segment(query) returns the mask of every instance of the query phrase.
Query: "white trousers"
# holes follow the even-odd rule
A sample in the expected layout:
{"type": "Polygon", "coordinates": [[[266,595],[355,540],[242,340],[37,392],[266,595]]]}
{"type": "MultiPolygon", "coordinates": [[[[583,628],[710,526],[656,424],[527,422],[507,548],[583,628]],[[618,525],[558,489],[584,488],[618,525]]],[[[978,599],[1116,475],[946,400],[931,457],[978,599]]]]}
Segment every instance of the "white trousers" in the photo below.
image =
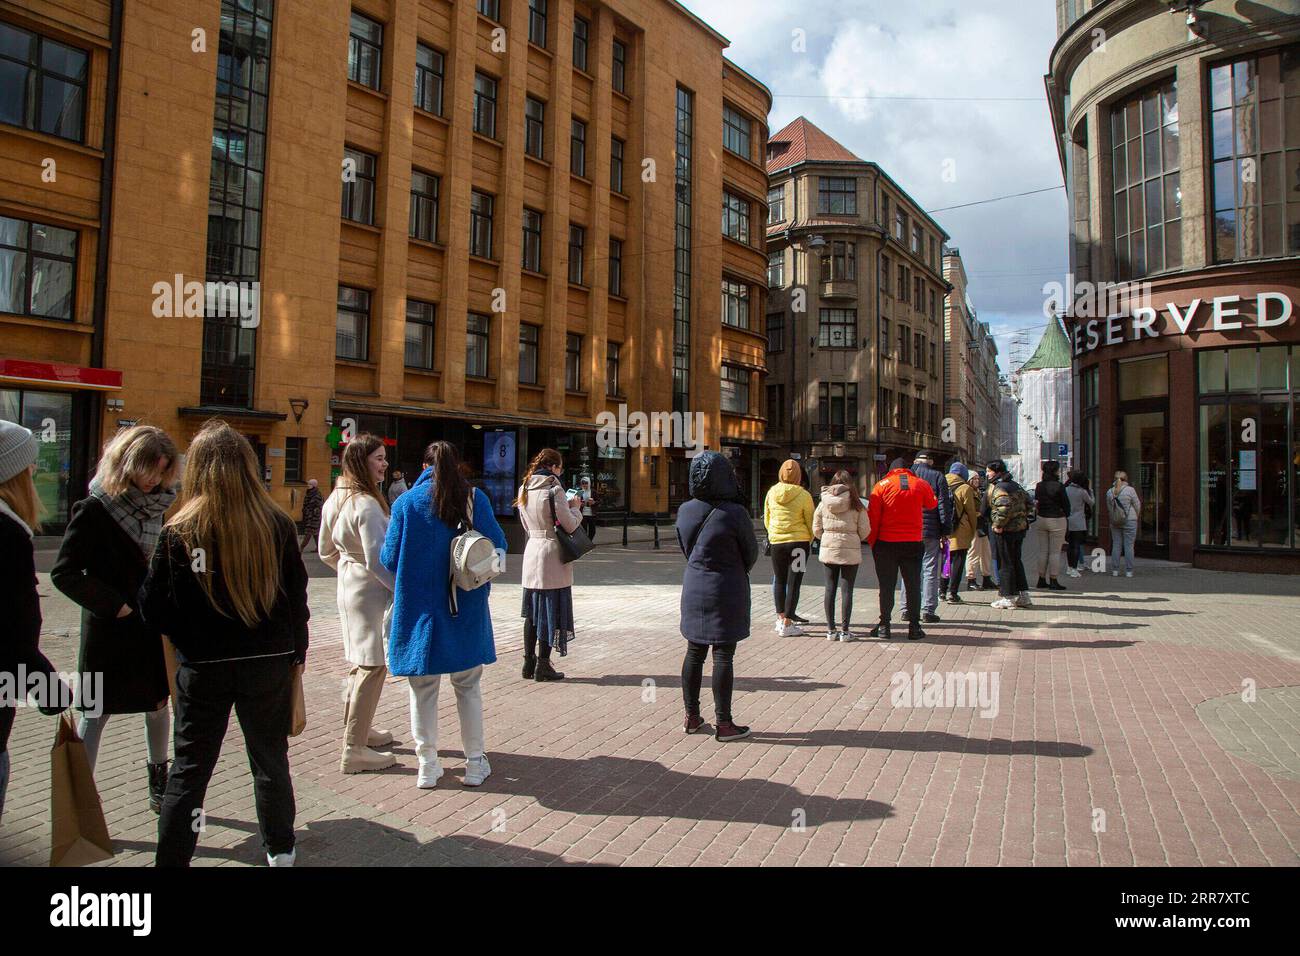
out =
{"type": "MultiPolygon", "coordinates": [[[[416,753],[422,763],[437,763],[438,723],[438,701],[442,675],[409,677],[410,708],[412,735],[416,745],[416,753]]],[[[481,683],[483,669],[481,665],[469,670],[450,674],[450,681],[455,692],[462,739],[462,747],[467,760],[485,755],[481,683]]]]}

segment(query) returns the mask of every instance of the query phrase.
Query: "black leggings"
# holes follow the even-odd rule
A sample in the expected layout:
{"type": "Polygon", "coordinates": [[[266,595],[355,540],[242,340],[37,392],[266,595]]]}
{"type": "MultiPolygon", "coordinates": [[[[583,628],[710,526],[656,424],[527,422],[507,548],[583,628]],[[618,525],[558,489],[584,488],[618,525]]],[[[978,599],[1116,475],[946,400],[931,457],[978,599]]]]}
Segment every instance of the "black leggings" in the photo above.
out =
{"type": "MultiPolygon", "coordinates": [[[[539,643],[535,625],[532,620],[525,618],[524,646],[526,658],[533,658],[537,656],[539,643]]],[[[550,660],[552,649],[551,644],[545,641],[540,641],[540,660],[550,660]]]]}
{"type": "Polygon", "coordinates": [[[1067,566],[1077,570],[1081,569],[1086,542],[1087,530],[1067,530],[1067,566]]]}
{"type": "Polygon", "coordinates": [[[798,603],[801,585],[810,552],[810,542],[789,542],[771,545],[771,555],[774,573],[773,589],[774,605],[777,614],[790,618],[794,616],[798,603]]]}
{"type": "Polygon", "coordinates": [[[713,654],[712,687],[716,723],[731,722],[731,706],[734,677],[733,664],[736,642],[709,645],[688,641],[686,654],[682,669],[682,690],[687,717],[698,717],[700,713],[700,693],[703,675],[703,665],[711,645],[713,654]]]}
{"type": "Polygon", "coordinates": [[[957,598],[961,583],[964,579],[968,549],[950,550],[951,572],[948,578],[949,582],[948,593],[957,598]]]}
{"type": "Polygon", "coordinates": [[[838,565],[834,564],[825,565],[827,579],[824,591],[824,608],[828,630],[835,630],[835,602],[836,592],[842,580],[843,586],[841,597],[841,611],[842,625],[845,629],[849,628],[853,604],[853,593],[855,581],[859,566],[855,564],[838,565]]]}

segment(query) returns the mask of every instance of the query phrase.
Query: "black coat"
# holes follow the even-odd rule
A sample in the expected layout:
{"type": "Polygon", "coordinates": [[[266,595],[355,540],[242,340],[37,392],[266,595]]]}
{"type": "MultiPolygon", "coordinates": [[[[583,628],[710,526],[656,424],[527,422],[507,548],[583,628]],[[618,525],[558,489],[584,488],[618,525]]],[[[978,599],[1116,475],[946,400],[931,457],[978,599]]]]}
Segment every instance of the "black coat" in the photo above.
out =
{"type": "MultiPolygon", "coordinates": [[[[32,540],[26,530],[10,516],[0,511],[0,603],[6,610],[6,626],[0,628],[0,673],[15,675],[11,679],[16,682],[20,665],[28,674],[39,673],[54,674],[56,669],[39,650],[39,638],[42,623],[32,540]]],[[[16,714],[16,708],[0,701],[0,751],[4,753],[16,714]]],[[[60,713],[57,707],[47,713],[60,713]]]]}
{"type": "Polygon", "coordinates": [[[92,496],[75,504],[51,576],[54,585],[83,608],[79,670],[83,673],[102,673],[103,713],[110,714],[154,711],[170,694],[159,632],[142,620],[136,596],[148,570],[147,559],[136,542],[112,519],[102,502],[92,496]],[[117,612],[124,604],[132,608],[132,614],[118,619],[117,612]]]}
{"type": "Polygon", "coordinates": [[[923,539],[935,539],[952,535],[955,510],[952,493],[943,473],[929,466],[914,463],[911,470],[915,475],[930,484],[937,501],[937,507],[923,510],[923,539]]]}
{"type": "Polygon", "coordinates": [[[1036,486],[1034,495],[1037,509],[1037,516],[1045,518],[1068,518],[1071,513],[1071,505],[1064,486],[1057,480],[1041,480],[1036,486]]]}
{"type": "Polygon", "coordinates": [[[690,463],[689,487],[692,498],[679,507],[676,521],[677,541],[688,561],[682,584],[680,633],[690,642],[705,644],[730,643],[744,639],[750,634],[750,595],[749,572],[757,561],[759,550],[749,512],[739,501],[740,494],[734,472],[728,460],[717,452],[703,452],[690,463]]]}

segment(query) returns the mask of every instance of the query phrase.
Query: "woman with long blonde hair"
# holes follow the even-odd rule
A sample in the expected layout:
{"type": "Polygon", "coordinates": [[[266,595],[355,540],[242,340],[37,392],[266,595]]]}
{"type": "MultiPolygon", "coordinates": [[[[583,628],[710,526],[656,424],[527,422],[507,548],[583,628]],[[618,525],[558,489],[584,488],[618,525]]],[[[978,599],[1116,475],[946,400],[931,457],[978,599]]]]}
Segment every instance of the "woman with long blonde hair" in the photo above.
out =
{"type": "Polygon", "coordinates": [[[93,772],[105,726],[112,715],[143,713],[147,751],[148,807],[159,813],[167,779],[171,716],[167,703],[169,688],[160,634],[140,619],[137,598],[167,511],[176,499],[175,485],[180,463],[176,445],[163,429],[141,424],[119,430],[105,446],[89,489],[89,496],[74,505],[51,576],[53,584],[82,608],[79,672],[102,674],[101,701],[83,701],[79,731],[93,772]],[[96,713],[86,711],[93,702],[96,713]]]}
{"type": "Polygon", "coordinates": [[[323,506],[317,551],[322,561],[337,572],[337,603],[346,659],[350,666],[344,710],[344,741],[340,767],[343,774],[382,770],[397,764],[394,754],[373,749],[392,744],[392,733],[371,728],[386,676],[385,643],[393,599],[394,577],[379,561],[390,519],[390,506],[379,485],[387,470],[387,454],[383,440],[367,432],[356,436],[345,448],[340,481],[323,506]]]}
{"type": "Polygon", "coordinates": [[[175,645],[179,666],[176,677],[175,758],[162,806],[156,861],[159,866],[188,866],[197,842],[196,820],[219,755],[232,707],[238,716],[253,774],[255,800],[264,849],[271,866],[293,866],[295,805],[288,756],[295,668],[304,665],[308,642],[307,578],[292,520],[276,505],[260,479],[257,459],[248,441],[222,420],[211,420],[200,429],[187,450],[181,506],[163,529],[146,579],[140,591],[140,611],[146,621],[175,645]]]}
{"type": "Polygon", "coordinates": [[[1126,577],[1133,578],[1134,562],[1134,548],[1139,526],[1142,504],[1137,491],[1129,482],[1127,472],[1120,470],[1115,473],[1113,486],[1106,493],[1112,542],[1111,563],[1112,576],[1119,576],[1122,559],[1126,577]]]}

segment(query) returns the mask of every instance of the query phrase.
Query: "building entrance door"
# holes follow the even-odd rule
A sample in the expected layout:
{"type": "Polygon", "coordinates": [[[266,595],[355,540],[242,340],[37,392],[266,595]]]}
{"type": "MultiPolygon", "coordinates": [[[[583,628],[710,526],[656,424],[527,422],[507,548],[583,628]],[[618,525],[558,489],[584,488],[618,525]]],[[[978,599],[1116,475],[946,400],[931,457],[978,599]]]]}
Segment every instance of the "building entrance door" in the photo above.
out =
{"type": "Polygon", "coordinates": [[[1169,458],[1167,412],[1162,410],[1123,414],[1120,432],[1121,444],[1119,451],[1120,468],[1126,472],[1142,503],[1136,549],[1146,556],[1160,556],[1167,550],[1169,518],[1169,458]]]}

